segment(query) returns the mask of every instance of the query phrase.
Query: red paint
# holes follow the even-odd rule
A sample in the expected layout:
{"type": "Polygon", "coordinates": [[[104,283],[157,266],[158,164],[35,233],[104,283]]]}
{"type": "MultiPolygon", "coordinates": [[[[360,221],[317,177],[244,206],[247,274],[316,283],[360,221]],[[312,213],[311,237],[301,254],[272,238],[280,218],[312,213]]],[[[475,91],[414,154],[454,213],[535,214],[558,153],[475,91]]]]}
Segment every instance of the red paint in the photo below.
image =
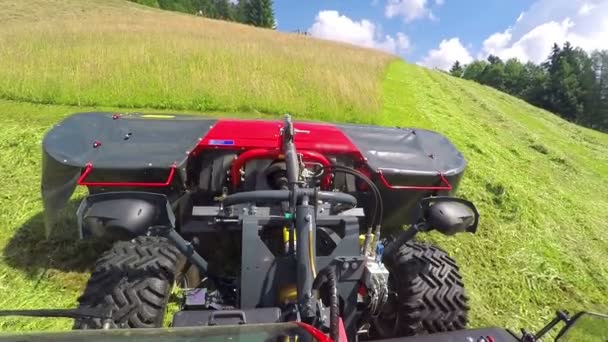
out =
{"type": "MultiPolygon", "coordinates": [[[[240,182],[240,169],[249,161],[256,159],[278,159],[282,152],[282,141],[281,130],[284,124],[280,121],[262,120],[245,120],[225,119],[217,122],[201,140],[193,152],[194,156],[205,150],[212,149],[219,149],[243,151],[231,165],[231,185],[236,189],[240,182]],[[214,141],[228,141],[232,144],[214,145],[214,141]]],[[[294,129],[302,132],[296,132],[294,140],[295,146],[298,153],[302,154],[304,161],[318,163],[326,167],[330,165],[327,155],[350,154],[356,161],[363,161],[364,159],[360,152],[342,131],[330,124],[318,123],[294,122],[294,129]]],[[[321,182],[321,187],[326,190],[332,181],[329,173],[321,182]]]]}
{"type": "Polygon", "coordinates": [[[384,186],[392,190],[444,190],[451,191],[452,187],[443,174],[439,173],[438,174],[442,183],[445,185],[441,186],[419,186],[397,185],[393,185],[389,184],[383,173],[381,169],[378,172],[380,179],[384,186]]]}
{"type": "Polygon", "coordinates": [[[176,165],[171,166],[167,180],[164,182],[89,182],[85,181],[86,177],[90,174],[93,169],[92,163],[87,163],[84,171],[78,180],[76,184],[83,186],[93,186],[116,187],[164,187],[169,186],[172,181],[175,174],[176,169],[176,165]]]}
{"type": "MultiPolygon", "coordinates": [[[[197,149],[234,149],[247,150],[255,148],[268,149],[281,148],[281,138],[280,131],[283,126],[282,121],[258,120],[243,120],[225,119],[217,122],[209,131],[198,144],[197,149]],[[234,145],[212,145],[211,140],[234,140],[234,145]]],[[[294,140],[297,150],[315,151],[322,154],[350,154],[363,161],[361,153],[342,131],[330,124],[318,123],[294,122],[294,129],[309,132],[307,133],[296,133],[294,140]]]]}
{"type": "MultiPolygon", "coordinates": [[[[305,323],[301,322],[295,322],[296,324],[305,330],[312,335],[315,340],[319,342],[334,342],[331,338],[322,332],[315,328],[305,323]]],[[[339,341],[342,342],[347,342],[345,341],[339,341]]]]}
{"type": "MultiPolygon", "coordinates": [[[[271,149],[256,148],[248,150],[240,154],[232,163],[230,172],[232,185],[234,189],[238,188],[241,179],[240,170],[249,161],[257,159],[282,159],[282,152],[279,148],[271,149]]],[[[329,160],[324,156],[318,152],[302,150],[298,150],[298,153],[302,154],[304,161],[310,161],[319,163],[326,167],[330,165],[329,160]]],[[[323,178],[321,186],[325,189],[329,187],[331,180],[331,175],[328,174],[323,178]]]]}
{"type": "Polygon", "coordinates": [[[344,324],[342,317],[339,317],[339,342],[347,342],[348,340],[344,324]]]}
{"type": "Polygon", "coordinates": [[[366,286],[362,283],[361,283],[358,290],[358,294],[364,297],[368,295],[368,292],[366,286]]]}
{"type": "MultiPolygon", "coordinates": [[[[249,160],[269,158],[279,159],[282,152],[282,142],[281,129],[283,125],[282,121],[225,119],[217,121],[189,154],[195,156],[207,150],[214,149],[233,150],[239,154],[231,166],[230,170],[232,186],[237,188],[240,182],[240,170],[249,160]],[[213,140],[226,142],[223,144],[213,144],[213,140]]],[[[357,163],[365,163],[365,158],[348,137],[339,129],[333,125],[324,123],[294,122],[294,129],[298,131],[294,139],[296,150],[302,155],[305,162],[315,162],[329,168],[330,162],[327,156],[342,155],[349,155],[357,163]]],[[[164,187],[169,185],[173,179],[175,172],[175,166],[171,167],[168,179],[164,182],[85,182],[92,169],[92,164],[88,164],[78,181],[78,185],[117,187],[123,186],[144,187],[164,187]]],[[[443,186],[419,186],[391,185],[386,179],[381,170],[377,170],[379,180],[387,188],[393,190],[452,190],[452,186],[442,174],[438,174],[443,186]]],[[[329,188],[331,181],[331,174],[329,173],[322,179],[321,186],[324,190],[329,188]]],[[[357,169],[371,178],[373,172],[365,167],[357,169]]],[[[358,184],[359,191],[367,191],[367,184],[358,184]]],[[[114,114],[113,119],[119,119],[121,114],[114,114]]],[[[102,144],[96,141],[97,147],[102,144]]]]}

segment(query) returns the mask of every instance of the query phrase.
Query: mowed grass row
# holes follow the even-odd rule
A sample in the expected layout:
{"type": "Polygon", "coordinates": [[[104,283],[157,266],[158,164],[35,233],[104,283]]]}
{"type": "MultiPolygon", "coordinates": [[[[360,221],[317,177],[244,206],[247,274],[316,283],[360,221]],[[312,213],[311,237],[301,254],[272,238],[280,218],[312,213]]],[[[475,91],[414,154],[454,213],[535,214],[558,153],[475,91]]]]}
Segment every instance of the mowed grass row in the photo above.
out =
{"type": "Polygon", "coordinates": [[[37,103],[88,106],[102,105],[129,108],[145,107],[203,111],[213,110],[279,113],[289,112],[321,119],[336,117],[353,121],[372,120],[380,110],[380,84],[385,66],[395,57],[375,51],[270,30],[256,29],[243,25],[210,20],[184,14],[161,11],[116,0],[96,1],[53,0],[50,5],[40,0],[17,1],[13,0],[0,0],[0,8],[11,8],[0,19],[7,18],[7,24],[0,26],[0,98],[37,103]],[[41,8],[53,7],[50,15],[44,16],[41,8]],[[18,21],[21,12],[28,14],[18,21]],[[90,9],[99,8],[100,14],[90,9]]]}
{"type": "Polygon", "coordinates": [[[608,135],[579,127],[513,97],[481,85],[404,63],[396,63],[390,66],[383,89],[385,102],[382,117],[385,123],[423,127],[438,131],[450,138],[464,154],[469,163],[458,194],[470,199],[478,206],[482,216],[478,234],[446,237],[433,234],[427,237],[445,248],[459,261],[471,299],[472,326],[500,325],[516,330],[523,327],[537,329],[550,320],[557,309],[608,311],[608,135]]]}

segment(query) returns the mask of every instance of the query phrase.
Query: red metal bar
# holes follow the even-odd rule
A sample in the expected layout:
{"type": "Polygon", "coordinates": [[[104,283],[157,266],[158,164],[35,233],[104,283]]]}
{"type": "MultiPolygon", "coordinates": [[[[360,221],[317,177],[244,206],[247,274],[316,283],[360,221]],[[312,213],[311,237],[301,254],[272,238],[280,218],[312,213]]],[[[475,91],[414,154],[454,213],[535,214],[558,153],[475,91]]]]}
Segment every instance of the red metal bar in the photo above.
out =
{"type": "Polygon", "coordinates": [[[383,185],[392,190],[444,190],[451,191],[452,187],[451,185],[442,173],[437,173],[441,181],[444,185],[442,186],[424,186],[402,185],[393,185],[389,184],[384,175],[381,169],[378,172],[380,180],[383,184],[383,185]]]}
{"type": "MultiPolygon", "coordinates": [[[[295,324],[296,324],[305,330],[310,334],[312,335],[314,339],[318,342],[334,342],[331,338],[319,330],[318,330],[312,326],[302,322],[295,322],[295,324]]],[[[343,341],[339,341],[342,342],[348,342],[345,340],[343,341]]]]}
{"type": "Polygon", "coordinates": [[[171,166],[167,180],[164,182],[91,182],[85,181],[86,177],[90,174],[93,168],[92,163],[87,163],[84,171],[78,180],[76,184],[83,186],[94,186],[117,187],[165,187],[170,185],[172,181],[175,174],[176,168],[177,168],[175,164],[171,166]]]}
{"type": "MultiPolygon", "coordinates": [[[[232,163],[230,173],[232,186],[236,189],[240,183],[241,177],[240,170],[247,162],[256,159],[277,159],[284,153],[279,149],[265,149],[261,148],[259,149],[254,149],[248,150],[240,154],[232,163]]],[[[329,167],[331,162],[322,154],[314,151],[300,150],[296,152],[302,155],[305,160],[316,161],[325,167],[329,167]]],[[[328,188],[331,182],[331,175],[327,174],[322,180],[321,185],[324,189],[328,188]]]]}

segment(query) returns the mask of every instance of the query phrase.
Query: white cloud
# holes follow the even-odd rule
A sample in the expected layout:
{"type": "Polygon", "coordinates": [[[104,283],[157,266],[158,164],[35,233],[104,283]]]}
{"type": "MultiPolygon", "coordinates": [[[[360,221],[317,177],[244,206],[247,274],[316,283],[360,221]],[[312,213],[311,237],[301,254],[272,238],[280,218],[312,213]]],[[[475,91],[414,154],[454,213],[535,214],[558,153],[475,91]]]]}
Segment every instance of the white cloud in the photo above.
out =
{"type": "Polygon", "coordinates": [[[375,24],[368,20],[364,19],[360,21],[356,21],[333,10],[325,10],[318,13],[313,24],[308,30],[311,36],[324,39],[338,41],[365,47],[379,49],[392,53],[398,53],[405,52],[410,46],[409,38],[405,34],[401,32],[396,33],[395,36],[387,35],[382,35],[381,31],[375,24]]]}
{"type": "Polygon", "coordinates": [[[537,63],[544,61],[550,52],[552,45],[556,43],[561,45],[567,41],[588,51],[608,48],[608,0],[538,0],[525,12],[521,14],[513,25],[502,32],[498,32],[491,35],[483,42],[483,46],[478,56],[480,58],[484,58],[491,54],[497,55],[504,59],[515,57],[525,62],[530,61],[537,63]]]}
{"type": "Polygon", "coordinates": [[[445,0],[435,0],[435,4],[438,6],[442,6],[445,2],[445,0]]]}
{"type": "MultiPolygon", "coordinates": [[[[427,0],[388,0],[385,9],[385,15],[387,18],[402,17],[405,22],[410,22],[414,20],[427,18],[431,19],[435,18],[431,11],[427,6],[427,0]]],[[[436,0],[437,4],[444,1],[442,0],[436,0]]]]}
{"type": "Polygon", "coordinates": [[[462,64],[470,63],[473,59],[473,58],[467,49],[463,46],[458,38],[452,38],[447,40],[442,40],[437,49],[430,50],[427,54],[418,64],[431,68],[437,68],[447,70],[452,66],[455,61],[458,61],[462,64]]]}
{"type": "Polygon", "coordinates": [[[503,32],[498,32],[493,34],[484,41],[482,50],[488,54],[496,54],[500,51],[506,48],[512,37],[510,28],[503,32]]]}
{"type": "Polygon", "coordinates": [[[581,6],[581,7],[578,12],[579,15],[584,16],[590,13],[596,6],[595,4],[585,3],[581,6]]]}

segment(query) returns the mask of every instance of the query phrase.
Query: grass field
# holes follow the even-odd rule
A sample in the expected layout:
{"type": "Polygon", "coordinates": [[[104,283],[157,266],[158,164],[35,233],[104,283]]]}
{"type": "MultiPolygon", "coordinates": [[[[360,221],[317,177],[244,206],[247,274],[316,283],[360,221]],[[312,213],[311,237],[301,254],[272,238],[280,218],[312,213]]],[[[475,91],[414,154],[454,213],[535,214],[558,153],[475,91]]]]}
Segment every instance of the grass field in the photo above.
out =
{"type": "MultiPolygon", "coordinates": [[[[512,97],[486,87],[398,61],[388,55],[327,42],[144,8],[123,1],[61,0],[0,0],[0,184],[2,191],[0,195],[0,308],[72,307],[87,278],[88,268],[104,246],[74,240],[74,220],[66,216],[59,233],[50,240],[44,239],[40,197],[40,143],[45,130],[70,113],[89,110],[211,112],[215,115],[268,116],[288,111],[301,118],[419,127],[436,130],[448,136],[463,152],[470,164],[458,193],[476,203],[483,215],[478,234],[448,238],[433,234],[427,237],[445,247],[460,263],[471,300],[471,326],[498,325],[513,328],[538,328],[553,315],[555,309],[608,311],[608,135],[575,126],[512,97]],[[45,18],[45,5],[54,13],[45,18]]],[[[68,329],[70,320],[10,318],[0,320],[1,331],[68,329]]]]}
{"type": "MultiPolygon", "coordinates": [[[[120,11],[117,6],[124,0],[104,0],[100,15],[84,11],[81,17],[71,16],[70,4],[77,3],[78,8],[97,8],[99,1],[54,0],[54,14],[41,21],[41,13],[0,27],[0,46],[11,47],[0,49],[0,98],[39,103],[87,106],[106,105],[130,108],[143,107],[179,109],[237,111],[258,111],[272,113],[291,111],[320,118],[340,117],[345,119],[363,117],[381,110],[379,85],[385,64],[395,57],[341,44],[328,43],[289,34],[281,34],[271,30],[253,30],[247,26],[207,20],[179,13],[165,12],[159,17],[159,11],[131,4],[120,11]]],[[[43,0],[9,1],[14,9],[0,14],[0,20],[36,9],[51,7],[43,0]]]]}

